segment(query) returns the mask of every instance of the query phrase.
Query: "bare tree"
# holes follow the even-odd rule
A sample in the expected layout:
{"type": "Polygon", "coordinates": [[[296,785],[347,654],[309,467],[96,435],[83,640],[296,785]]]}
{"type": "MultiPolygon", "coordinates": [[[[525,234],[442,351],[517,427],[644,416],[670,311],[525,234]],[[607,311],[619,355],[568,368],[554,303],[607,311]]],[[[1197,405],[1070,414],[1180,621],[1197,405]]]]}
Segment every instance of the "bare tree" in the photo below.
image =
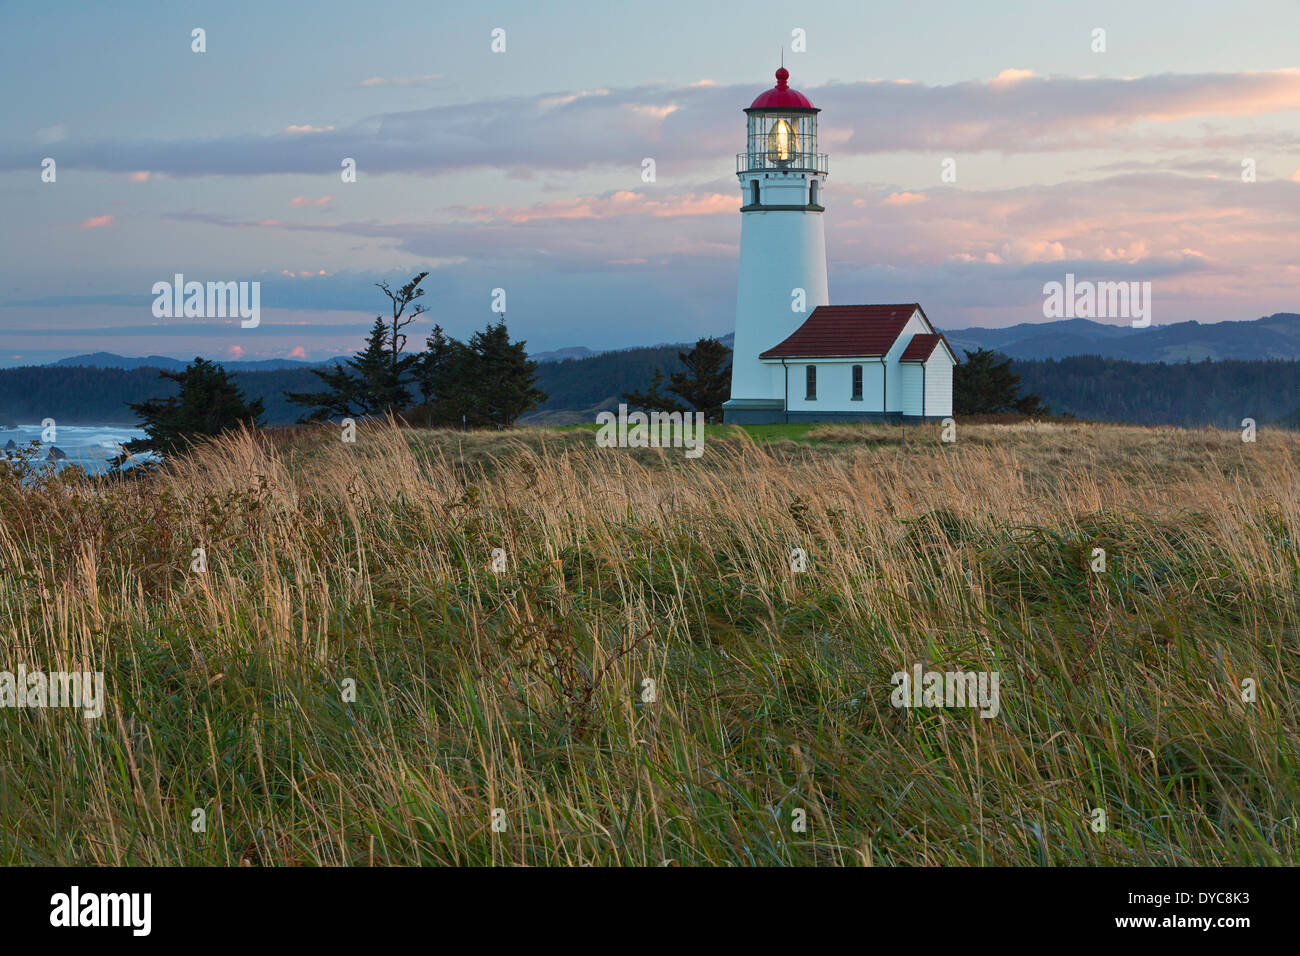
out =
{"type": "Polygon", "coordinates": [[[415,321],[419,316],[428,310],[421,304],[415,304],[408,315],[405,309],[425,294],[419,283],[430,274],[426,271],[418,274],[394,293],[386,280],[375,284],[390,298],[392,304],[391,331],[389,338],[392,381],[398,382],[409,365],[414,361],[414,356],[402,361],[401,354],[408,338],[400,331],[415,321]]]}

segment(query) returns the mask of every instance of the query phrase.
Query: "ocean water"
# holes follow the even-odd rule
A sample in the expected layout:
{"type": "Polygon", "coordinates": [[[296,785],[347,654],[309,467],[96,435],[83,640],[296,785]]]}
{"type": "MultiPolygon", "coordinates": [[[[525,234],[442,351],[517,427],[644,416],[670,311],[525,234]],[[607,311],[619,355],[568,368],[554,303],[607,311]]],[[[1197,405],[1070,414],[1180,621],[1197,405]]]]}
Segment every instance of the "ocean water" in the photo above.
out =
{"type": "MultiPolygon", "coordinates": [[[[102,473],[111,466],[112,460],[120,454],[124,442],[145,437],[143,429],[109,425],[56,426],[53,442],[42,441],[43,427],[39,424],[21,424],[16,428],[0,429],[0,444],[6,456],[12,456],[16,450],[31,456],[33,463],[39,465],[52,464],[56,469],[76,464],[91,473],[102,473]],[[67,456],[66,460],[50,460],[50,447],[58,448],[67,456]],[[31,446],[32,441],[38,442],[35,447],[31,446]],[[11,440],[15,448],[8,447],[11,440]]],[[[149,458],[153,456],[146,454],[136,457],[149,458]]]]}

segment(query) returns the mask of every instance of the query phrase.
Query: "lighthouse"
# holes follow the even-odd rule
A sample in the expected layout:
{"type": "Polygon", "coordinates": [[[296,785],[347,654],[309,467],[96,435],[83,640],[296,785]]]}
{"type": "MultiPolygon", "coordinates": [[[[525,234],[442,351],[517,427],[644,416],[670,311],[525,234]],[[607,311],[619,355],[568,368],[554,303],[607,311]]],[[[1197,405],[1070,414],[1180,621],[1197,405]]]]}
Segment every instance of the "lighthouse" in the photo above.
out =
{"type": "Polygon", "coordinates": [[[776,86],[760,94],[745,111],[747,119],[746,150],[737,155],[736,171],[742,193],[740,258],[730,400],[723,405],[727,422],[772,420],[771,412],[782,408],[781,368],[760,361],[760,353],[790,336],[817,306],[828,304],[827,268],[822,199],[827,170],[827,155],[818,152],[817,126],[819,109],[788,84],[789,72],[783,67],[776,71],[776,86]]]}
{"type": "Polygon", "coordinates": [[[918,303],[830,305],[828,293],[823,193],[828,168],[826,155],[818,152],[818,108],[788,84],[789,72],[783,67],[776,72],[776,86],[760,94],[747,109],[747,149],[737,156],[736,172],[742,192],[740,256],[730,399],[723,404],[725,422],[742,425],[808,421],[938,422],[952,414],[952,382],[956,356],[918,303]]]}

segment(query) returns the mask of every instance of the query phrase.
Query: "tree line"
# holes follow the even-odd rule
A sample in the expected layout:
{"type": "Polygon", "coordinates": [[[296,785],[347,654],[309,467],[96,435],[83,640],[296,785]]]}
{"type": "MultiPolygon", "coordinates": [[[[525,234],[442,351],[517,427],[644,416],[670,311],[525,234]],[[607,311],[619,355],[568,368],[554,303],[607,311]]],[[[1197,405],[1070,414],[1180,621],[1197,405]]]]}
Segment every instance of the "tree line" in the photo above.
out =
{"type": "MultiPolygon", "coordinates": [[[[537,363],[528,359],[524,341],[512,342],[503,316],[463,342],[447,335],[435,324],[421,352],[409,351],[406,330],[426,312],[421,284],[429,273],[423,271],[395,290],[385,281],[376,284],[389,300],[387,313],[377,316],[361,350],[343,363],[308,370],[319,384],[314,390],[287,392],[287,401],[305,410],[299,421],[337,420],[391,414],[420,418],[427,425],[506,428],[547,397],[536,385],[537,363]]],[[[175,384],[174,394],[126,404],[139,417],[147,438],[127,443],[127,454],[149,451],[174,454],[196,438],[216,435],[238,426],[261,427],[266,408],[260,399],[247,400],[236,381],[218,364],[198,358],[181,372],[162,371],[159,377],[175,384]]]]}
{"type": "Polygon", "coordinates": [[[1261,424],[1300,427],[1300,359],[1222,360],[1169,363],[1138,363],[1094,356],[1079,356],[1053,360],[1017,361],[1012,364],[1024,387],[1043,394],[1056,412],[1089,419],[1148,425],[1172,424],[1190,427],[1211,426],[1236,429],[1247,416],[1261,424]]]}

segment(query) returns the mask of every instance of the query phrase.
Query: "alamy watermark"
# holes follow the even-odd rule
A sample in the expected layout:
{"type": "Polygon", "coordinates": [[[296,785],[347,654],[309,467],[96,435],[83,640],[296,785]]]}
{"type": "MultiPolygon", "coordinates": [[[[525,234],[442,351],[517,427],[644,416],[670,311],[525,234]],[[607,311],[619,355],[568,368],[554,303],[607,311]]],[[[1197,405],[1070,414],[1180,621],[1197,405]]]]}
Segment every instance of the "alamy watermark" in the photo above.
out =
{"type": "Polygon", "coordinates": [[[117,893],[103,893],[83,892],[74,884],[67,893],[56,893],[50,898],[51,911],[49,922],[54,928],[107,927],[131,928],[134,937],[150,936],[152,894],[147,892],[117,893]]]}
{"type": "Polygon", "coordinates": [[[20,664],[16,672],[0,671],[0,708],[83,708],[85,719],[95,719],[103,716],[105,700],[103,672],[69,672],[57,671],[46,673],[39,671],[28,672],[25,666],[20,664]]]}
{"type": "Polygon", "coordinates": [[[1048,282],[1043,287],[1044,300],[1043,316],[1050,319],[1077,318],[1131,318],[1133,328],[1145,328],[1151,325],[1151,282],[1094,282],[1087,280],[1076,282],[1073,273],[1066,275],[1065,282],[1048,282]]]}
{"type": "Polygon", "coordinates": [[[896,708],[921,707],[979,707],[981,718],[994,718],[1000,711],[999,672],[925,671],[920,663],[914,666],[911,674],[905,671],[894,672],[890,683],[896,686],[891,695],[891,704],[896,708]]]}
{"type": "Polygon", "coordinates": [[[256,328],[260,323],[260,281],[218,282],[185,282],[182,274],[174,274],[174,282],[161,281],[154,283],[150,292],[156,297],[152,307],[152,314],[157,318],[210,318],[241,317],[241,328],[256,328]]]}
{"type": "Polygon", "coordinates": [[[704,434],[704,412],[627,412],[627,404],[619,404],[618,413],[606,411],[598,413],[595,423],[600,426],[596,439],[597,446],[602,448],[623,447],[639,448],[656,447],[686,448],[686,458],[698,458],[703,454],[704,434]]]}

